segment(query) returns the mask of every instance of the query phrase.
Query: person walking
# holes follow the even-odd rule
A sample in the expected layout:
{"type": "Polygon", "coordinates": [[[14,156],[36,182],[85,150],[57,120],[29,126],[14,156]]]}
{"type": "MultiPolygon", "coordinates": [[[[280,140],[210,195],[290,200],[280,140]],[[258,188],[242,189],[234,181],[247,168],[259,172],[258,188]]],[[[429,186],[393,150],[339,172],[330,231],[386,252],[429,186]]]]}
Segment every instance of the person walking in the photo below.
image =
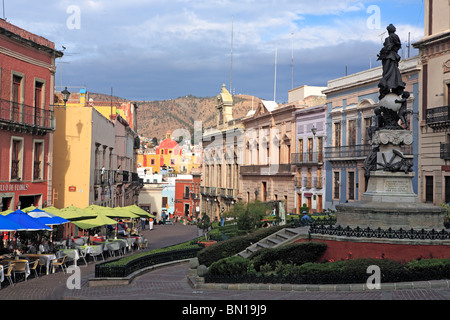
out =
{"type": "Polygon", "coordinates": [[[149,220],[149,230],[153,230],[153,226],[154,220],[155,219],[151,218],[149,220]]]}

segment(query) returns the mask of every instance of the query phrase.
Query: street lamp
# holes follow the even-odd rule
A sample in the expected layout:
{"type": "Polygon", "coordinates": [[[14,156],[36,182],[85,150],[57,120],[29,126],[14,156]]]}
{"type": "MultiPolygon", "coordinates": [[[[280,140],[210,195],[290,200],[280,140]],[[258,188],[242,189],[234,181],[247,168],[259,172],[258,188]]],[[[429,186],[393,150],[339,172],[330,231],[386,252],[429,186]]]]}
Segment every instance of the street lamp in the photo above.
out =
{"type": "Polygon", "coordinates": [[[317,129],[314,124],[311,130],[314,136],[316,135],[317,129]]]}
{"type": "Polygon", "coordinates": [[[71,94],[67,89],[67,87],[65,87],[65,89],[61,92],[63,96],[64,106],[65,110],[66,108],[66,104],[69,99],[70,94],[71,94]]]}

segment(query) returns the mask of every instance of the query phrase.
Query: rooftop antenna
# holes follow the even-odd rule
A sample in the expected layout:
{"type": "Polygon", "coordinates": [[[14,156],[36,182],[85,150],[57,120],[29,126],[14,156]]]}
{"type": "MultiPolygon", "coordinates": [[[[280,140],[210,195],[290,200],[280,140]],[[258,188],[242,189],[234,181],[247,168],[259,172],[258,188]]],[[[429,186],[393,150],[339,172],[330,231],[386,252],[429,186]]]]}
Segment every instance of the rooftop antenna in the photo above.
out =
{"type": "Polygon", "coordinates": [[[3,0],[3,19],[6,20],[5,9],[5,0],[3,0]]]}
{"type": "Polygon", "coordinates": [[[232,76],[233,58],[233,46],[234,28],[234,16],[232,16],[232,22],[231,39],[231,53],[230,70],[230,89],[231,95],[233,95],[232,88],[232,76]]]}
{"type": "Polygon", "coordinates": [[[276,47],[275,58],[275,69],[274,86],[274,101],[276,101],[276,89],[277,73],[277,49],[276,47]]]}
{"type": "Polygon", "coordinates": [[[294,86],[294,33],[291,33],[292,37],[292,61],[291,80],[292,84],[291,85],[293,90],[294,86]]]}

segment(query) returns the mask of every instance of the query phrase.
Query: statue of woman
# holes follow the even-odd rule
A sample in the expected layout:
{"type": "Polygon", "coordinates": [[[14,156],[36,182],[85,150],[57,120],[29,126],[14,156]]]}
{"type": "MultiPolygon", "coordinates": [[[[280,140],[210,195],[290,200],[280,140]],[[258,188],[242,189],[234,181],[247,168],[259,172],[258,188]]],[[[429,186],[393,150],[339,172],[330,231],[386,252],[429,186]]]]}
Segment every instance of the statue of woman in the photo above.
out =
{"type": "Polygon", "coordinates": [[[386,95],[391,92],[400,95],[402,94],[406,84],[402,81],[402,77],[398,67],[399,62],[401,58],[398,53],[398,52],[401,47],[401,43],[400,39],[396,33],[395,34],[396,28],[391,23],[387,28],[389,35],[385,40],[383,47],[378,55],[378,60],[382,60],[383,74],[382,79],[378,85],[380,94],[379,99],[380,100],[386,95]]]}

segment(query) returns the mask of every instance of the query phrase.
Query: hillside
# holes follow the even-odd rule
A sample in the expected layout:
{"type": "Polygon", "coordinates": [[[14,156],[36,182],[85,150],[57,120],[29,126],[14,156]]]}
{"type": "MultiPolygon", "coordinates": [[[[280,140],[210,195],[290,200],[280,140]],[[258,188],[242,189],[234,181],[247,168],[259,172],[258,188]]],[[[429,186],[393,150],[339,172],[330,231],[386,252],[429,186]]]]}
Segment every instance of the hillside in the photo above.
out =
{"type": "MultiPolygon", "coordinates": [[[[149,138],[156,137],[158,140],[165,137],[167,130],[186,129],[192,132],[194,121],[203,121],[203,127],[208,127],[214,125],[216,120],[215,97],[196,97],[192,95],[169,100],[146,102],[138,102],[139,107],[138,112],[138,133],[142,136],[149,138]]],[[[234,99],[233,118],[239,118],[245,116],[252,107],[252,96],[246,95],[238,95],[233,97],[234,99]]],[[[254,97],[253,107],[256,108],[260,99],[254,97]]]]}

